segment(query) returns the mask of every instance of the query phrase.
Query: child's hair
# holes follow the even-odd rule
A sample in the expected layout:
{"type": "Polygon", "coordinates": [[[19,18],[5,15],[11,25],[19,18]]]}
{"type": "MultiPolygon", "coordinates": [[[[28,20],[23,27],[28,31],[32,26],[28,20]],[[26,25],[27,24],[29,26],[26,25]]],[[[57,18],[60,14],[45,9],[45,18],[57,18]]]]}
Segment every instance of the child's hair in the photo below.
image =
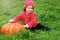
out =
{"type": "MultiPolygon", "coordinates": [[[[26,8],[22,8],[24,9],[22,10],[26,12],[26,8]]],[[[34,6],[32,9],[34,10],[34,6]]]]}

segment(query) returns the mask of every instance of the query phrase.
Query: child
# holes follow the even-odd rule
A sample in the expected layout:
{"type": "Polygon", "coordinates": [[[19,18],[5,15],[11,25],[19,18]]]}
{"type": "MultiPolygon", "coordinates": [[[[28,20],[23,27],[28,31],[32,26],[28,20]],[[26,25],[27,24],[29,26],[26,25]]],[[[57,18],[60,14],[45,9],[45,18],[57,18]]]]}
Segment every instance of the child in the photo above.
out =
{"type": "Polygon", "coordinates": [[[34,2],[31,0],[26,0],[26,2],[24,4],[23,10],[20,14],[13,18],[14,19],[9,20],[9,22],[16,22],[20,20],[22,20],[24,23],[24,27],[28,28],[26,29],[30,28],[32,30],[36,29],[40,29],[48,31],[51,29],[42,25],[37,21],[36,16],[34,10],[34,2]]]}

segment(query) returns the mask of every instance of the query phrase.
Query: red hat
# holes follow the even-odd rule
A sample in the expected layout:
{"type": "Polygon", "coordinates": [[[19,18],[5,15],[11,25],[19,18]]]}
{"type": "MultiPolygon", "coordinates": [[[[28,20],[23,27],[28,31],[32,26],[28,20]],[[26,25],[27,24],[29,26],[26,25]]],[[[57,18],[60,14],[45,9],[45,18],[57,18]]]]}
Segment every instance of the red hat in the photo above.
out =
{"type": "Polygon", "coordinates": [[[24,4],[24,8],[28,7],[30,4],[33,8],[34,6],[34,2],[31,0],[26,0],[26,2],[24,4]]]}

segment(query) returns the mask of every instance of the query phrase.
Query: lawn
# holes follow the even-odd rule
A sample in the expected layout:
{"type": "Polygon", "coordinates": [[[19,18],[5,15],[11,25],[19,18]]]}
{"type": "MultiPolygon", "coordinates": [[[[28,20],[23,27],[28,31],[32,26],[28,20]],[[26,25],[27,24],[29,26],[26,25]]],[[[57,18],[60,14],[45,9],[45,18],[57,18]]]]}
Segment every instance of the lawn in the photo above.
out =
{"type": "MultiPolygon", "coordinates": [[[[36,32],[34,33],[29,30],[27,30],[23,32],[22,31],[16,34],[11,36],[7,35],[5,35],[0,32],[0,40],[60,40],[60,0],[33,0],[35,3],[35,9],[34,9],[36,13],[38,21],[43,25],[55,30],[54,32],[50,32],[38,30],[34,31],[36,32]]],[[[22,11],[24,2],[26,1],[23,0],[0,0],[0,29],[2,26],[3,25],[7,23],[8,23],[9,20],[20,13],[22,11]]]]}

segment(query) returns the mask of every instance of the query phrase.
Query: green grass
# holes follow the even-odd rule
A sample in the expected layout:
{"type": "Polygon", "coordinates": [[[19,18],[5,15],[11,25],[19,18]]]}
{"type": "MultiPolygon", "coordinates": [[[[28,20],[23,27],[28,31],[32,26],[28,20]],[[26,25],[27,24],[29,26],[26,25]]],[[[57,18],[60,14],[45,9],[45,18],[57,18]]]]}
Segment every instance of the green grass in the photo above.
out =
{"type": "MultiPolygon", "coordinates": [[[[35,10],[37,17],[38,21],[43,25],[53,29],[55,29],[55,31],[53,32],[49,32],[37,30],[36,31],[35,33],[30,32],[32,31],[27,30],[24,32],[20,32],[15,35],[11,36],[7,35],[3,35],[0,31],[0,40],[60,40],[60,0],[34,0],[35,4],[35,10]]],[[[9,20],[20,13],[21,12],[23,8],[24,0],[0,0],[0,28],[3,27],[1,26],[7,23],[8,23],[9,20]]]]}

